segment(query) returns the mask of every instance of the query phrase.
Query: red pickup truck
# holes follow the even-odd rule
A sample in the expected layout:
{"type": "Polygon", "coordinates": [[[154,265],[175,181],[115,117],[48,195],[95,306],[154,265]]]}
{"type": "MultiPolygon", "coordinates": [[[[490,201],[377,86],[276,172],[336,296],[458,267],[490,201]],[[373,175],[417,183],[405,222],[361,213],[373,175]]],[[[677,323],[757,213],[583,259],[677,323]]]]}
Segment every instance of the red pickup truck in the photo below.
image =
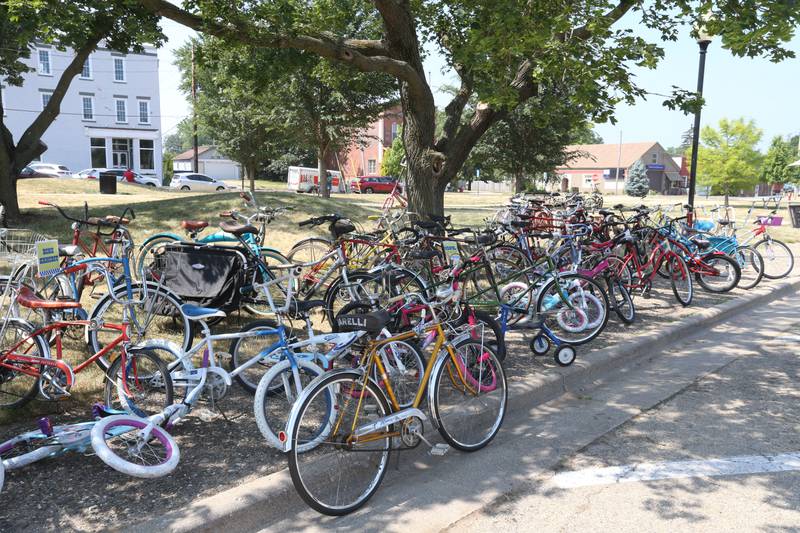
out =
{"type": "MultiPolygon", "coordinates": [[[[397,179],[389,176],[361,176],[351,180],[351,191],[368,194],[377,193],[391,193],[395,186],[397,179]]],[[[402,192],[402,187],[398,185],[398,192],[402,192]]]]}

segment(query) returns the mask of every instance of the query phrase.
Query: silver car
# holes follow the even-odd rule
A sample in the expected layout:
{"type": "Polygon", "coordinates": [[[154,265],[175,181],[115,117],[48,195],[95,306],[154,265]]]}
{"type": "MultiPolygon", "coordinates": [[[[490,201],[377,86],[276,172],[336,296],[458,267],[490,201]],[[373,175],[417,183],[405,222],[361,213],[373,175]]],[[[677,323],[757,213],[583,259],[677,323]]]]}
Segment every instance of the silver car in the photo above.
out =
{"type": "Polygon", "coordinates": [[[187,191],[226,191],[229,187],[222,180],[218,180],[202,174],[194,173],[178,173],[173,175],[170,185],[171,188],[187,191]]]}
{"type": "Polygon", "coordinates": [[[70,178],[74,175],[67,166],[48,163],[33,163],[29,165],[29,167],[39,173],[54,177],[70,178]]]}

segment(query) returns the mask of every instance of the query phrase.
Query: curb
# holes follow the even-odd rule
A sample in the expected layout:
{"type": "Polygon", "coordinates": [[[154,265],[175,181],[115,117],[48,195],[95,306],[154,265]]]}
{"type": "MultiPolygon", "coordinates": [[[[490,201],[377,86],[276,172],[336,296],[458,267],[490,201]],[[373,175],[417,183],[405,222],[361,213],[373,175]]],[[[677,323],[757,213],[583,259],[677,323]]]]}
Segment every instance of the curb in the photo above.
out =
{"type": "MultiPolygon", "coordinates": [[[[575,393],[585,390],[623,367],[633,364],[641,364],[657,356],[659,352],[677,340],[686,338],[723,321],[729,317],[778,299],[800,290],[800,279],[773,286],[769,290],[740,297],[710,309],[698,310],[691,323],[682,322],[668,326],[658,331],[644,334],[633,341],[617,346],[609,346],[590,353],[586,359],[579,358],[574,365],[563,369],[555,369],[544,374],[538,374],[521,381],[509,381],[508,409],[530,409],[567,393],[575,393]]],[[[279,471],[209,497],[194,501],[184,508],[136,525],[127,530],[139,532],[154,532],[219,531],[227,528],[236,530],[259,530],[269,526],[264,514],[282,518],[297,510],[298,500],[287,469],[279,471]],[[235,515],[236,527],[232,528],[230,522],[235,515]]]]}

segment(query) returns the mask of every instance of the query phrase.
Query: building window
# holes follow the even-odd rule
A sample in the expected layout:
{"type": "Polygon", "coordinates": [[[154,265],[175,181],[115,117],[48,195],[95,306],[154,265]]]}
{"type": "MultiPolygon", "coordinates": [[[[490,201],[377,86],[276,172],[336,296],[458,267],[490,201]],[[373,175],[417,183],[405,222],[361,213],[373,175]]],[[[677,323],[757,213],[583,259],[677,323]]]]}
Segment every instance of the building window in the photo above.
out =
{"type": "Polygon", "coordinates": [[[112,168],[130,168],[131,164],[131,139],[125,138],[112,138],[112,168]]]}
{"type": "Polygon", "coordinates": [[[583,185],[586,187],[590,187],[594,184],[593,175],[584,175],[583,178],[583,185]]]}
{"type": "Polygon", "coordinates": [[[391,141],[393,142],[398,135],[398,123],[393,123],[391,126],[391,141]]]}
{"type": "Polygon", "coordinates": [[[124,58],[120,58],[114,57],[114,82],[125,82],[125,71],[124,58]]]}
{"type": "Polygon", "coordinates": [[[127,123],[127,104],[126,100],[122,99],[116,99],[115,102],[116,118],[116,122],[121,123],[127,123]]]}
{"type": "Polygon", "coordinates": [[[89,121],[94,120],[93,109],[93,98],[90,96],[82,96],[82,112],[83,120],[89,121]]]}
{"type": "Polygon", "coordinates": [[[106,153],[106,140],[103,138],[91,138],[90,142],[91,150],[91,166],[95,168],[104,168],[107,166],[106,153]]]}
{"type": "Polygon", "coordinates": [[[91,61],[90,58],[87,58],[83,65],[82,71],[80,77],[82,79],[91,79],[92,77],[91,61]]]}
{"type": "Polygon", "coordinates": [[[149,101],[143,100],[138,101],[139,121],[140,124],[149,124],[150,120],[149,101]]]}
{"type": "Polygon", "coordinates": [[[52,75],[51,69],[50,52],[49,50],[38,50],[38,73],[45,75],[52,75]]]}
{"type": "Polygon", "coordinates": [[[52,94],[51,90],[46,92],[41,92],[41,98],[42,110],[44,110],[51,100],[52,94]]]}
{"type": "Polygon", "coordinates": [[[657,164],[658,162],[658,155],[657,153],[653,153],[651,154],[652,160],[652,164],[657,164]]]}
{"type": "Polygon", "coordinates": [[[375,174],[376,172],[376,160],[372,159],[369,159],[367,163],[367,174],[375,174]]]}
{"type": "Polygon", "coordinates": [[[140,169],[145,170],[154,170],[154,140],[139,140],[139,147],[140,169]]]}

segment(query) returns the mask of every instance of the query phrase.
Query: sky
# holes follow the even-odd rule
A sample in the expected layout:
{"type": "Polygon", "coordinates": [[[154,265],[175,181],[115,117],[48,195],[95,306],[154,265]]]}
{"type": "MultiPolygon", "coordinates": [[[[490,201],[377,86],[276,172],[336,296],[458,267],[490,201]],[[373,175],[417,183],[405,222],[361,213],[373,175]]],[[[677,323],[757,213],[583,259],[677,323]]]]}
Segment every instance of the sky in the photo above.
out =
{"type": "MultiPolygon", "coordinates": [[[[710,45],[707,56],[704,95],[706,104],[702,112],[702,125],[714,125],[722,118],[751,118],[763,132],[761,148],[765,150],[774,135],[800,134],[800,58],[790,59],[777,64],[762,58],[738,58],[722,48],[718,39],[710,45]]],[[[662,106],[663,97],[651,96],[632,105],[620,104],[616,110],[617,124],[595,124],[595,131],[608,143],[627,142],[659,141],[664,147],[679,145],[682,133],[692,126],[694,118],[662,106]]],[[[665,56],[656,70],[638,69],[633,70],[638,85],[650,92],[669,94],[673,85],[688,90],[696,89],[699,54],[697,44],[686,29],[677,42],[663,42],[665,56]]],[[[195,33],[174,22],[165,19],[162,26],[169,40],[159,51],[159,72],[162,113],[162,134],[173,133],[178,122],[191,112],[185,96],[178,88],[180,76],[177,68],[172,64],[175,50],[195,33]]],[[[425,65],[438,107],[445,107],[449,97],[439,89],[444,85],[457,85],[457,76],[446,70],[442,57],[431,53],[425,65]]],[[[790,48],[800,57],[800,36],[789,43],[790,48]]],[[[652,40],[655,34],[639,31],[640,35],[652,40]]]]}

